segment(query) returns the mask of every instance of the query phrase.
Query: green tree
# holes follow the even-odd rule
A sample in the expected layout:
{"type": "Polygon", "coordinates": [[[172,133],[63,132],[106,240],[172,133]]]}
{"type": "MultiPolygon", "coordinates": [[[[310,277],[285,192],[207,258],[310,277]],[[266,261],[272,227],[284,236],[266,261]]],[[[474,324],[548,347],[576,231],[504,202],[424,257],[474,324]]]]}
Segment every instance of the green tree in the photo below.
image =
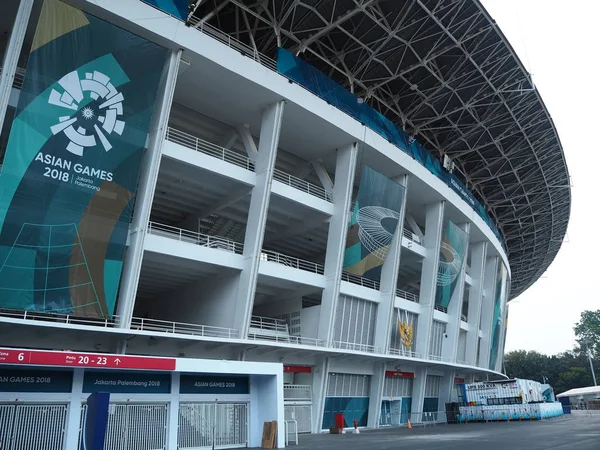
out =
{"type": "Polygon", "coordinates": [[[504,358],[506,373],[510,378],[518,378],[535,380],[541,382],[544,376],[548,377],[549,361],[549,357],[538,352],[534,351],[528,351],[521,350],[508,353],[504,358]]]}
{"type": "Polygon", "coordinates": [[[580,320],[574,328],[575,334],[581,351],[585,352],[585,351],[588,346],[592,354],[595,359],[600,359],[600,310],[592,311],[587,310],[582,312],[580,320]]]}

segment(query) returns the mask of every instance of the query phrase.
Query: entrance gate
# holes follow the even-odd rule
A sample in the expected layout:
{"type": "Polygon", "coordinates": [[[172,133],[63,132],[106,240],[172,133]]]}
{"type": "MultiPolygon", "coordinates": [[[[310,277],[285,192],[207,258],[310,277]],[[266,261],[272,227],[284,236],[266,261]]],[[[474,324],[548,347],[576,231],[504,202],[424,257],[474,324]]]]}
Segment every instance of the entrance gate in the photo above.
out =
{"type": "MultiPolygon", "coordinates": [[[[130,404],[110,403],[108,413],[108,420],[105,438],[105,450],[164,450],[166,446],[167,434],[168,404],[130,404]]],[[[83,405],[81,419],[80,442],[82,437],[83,424],[87,405],[83,405]]]]}
{"type": "Polygon", "coordinates": [[[179,408],[178,433],[178,449],[188,449],[211,448],[219,448],[248,447],[248,403],[180,403],[179,408]]]}
{"type": "Polygon", "coordinates": [[[68,405],[64,404],[0,404],[0,450],[63,450],[64,442],[68,405]]]}

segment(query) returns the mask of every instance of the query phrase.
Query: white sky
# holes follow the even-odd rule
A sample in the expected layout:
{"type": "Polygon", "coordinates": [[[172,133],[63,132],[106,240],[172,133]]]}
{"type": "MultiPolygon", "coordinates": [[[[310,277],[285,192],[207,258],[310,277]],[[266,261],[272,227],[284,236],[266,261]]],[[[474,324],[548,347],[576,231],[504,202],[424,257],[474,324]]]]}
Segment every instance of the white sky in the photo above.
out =
{"type": "Polygon", "coordinates": [[[525,65],[533,75],[533,79],[555,123],[565,152],[573,186],[571,216],[567,238],[554,262],[544,276],[526,292],[510,303],[506,351],[522,349],[552,354],[571,349],[574,343],[573,327],[584,309],[600,309],[598,290],[599,275],[597,259],[600,252],[599,236],[600,232],[598,194],[600,190],[600,164],[598,139],[600,127],[600,26],[597,21],[600,14],[600,0],[481,0],[485,7],[498,24],[525,65]]]}

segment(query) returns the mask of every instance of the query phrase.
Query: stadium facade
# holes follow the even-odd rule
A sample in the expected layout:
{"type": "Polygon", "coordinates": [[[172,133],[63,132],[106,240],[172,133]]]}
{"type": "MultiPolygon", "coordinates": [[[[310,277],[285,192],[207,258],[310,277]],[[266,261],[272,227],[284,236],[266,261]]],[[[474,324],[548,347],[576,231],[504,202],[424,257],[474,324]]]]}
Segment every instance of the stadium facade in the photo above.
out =
{"type": "MultiPolygon", "coordinates": [[[[409,413],[444,411],[445,403],[457,400],[456,384],[502,377],[508,303],[542,276],[561,246],[570,214],[570,178],[556,130],[531,78],[498,28],[477,0],[255,2],[240,0],[182,2],[177,0],[21,0],[1,3],[4,58],[0,91],[2,173],[0,177],[0,329],[5,347],[125,355],[202,359],[198,372],[211,372],[209,360],[283,364],[285,417],[297,421],[300,432],[318,432],[333,425],[336,413],[370,428],[405,423],[409,413]]],[[[152,403],[151,394],[132,391],[128,398],[152,403]]]]}

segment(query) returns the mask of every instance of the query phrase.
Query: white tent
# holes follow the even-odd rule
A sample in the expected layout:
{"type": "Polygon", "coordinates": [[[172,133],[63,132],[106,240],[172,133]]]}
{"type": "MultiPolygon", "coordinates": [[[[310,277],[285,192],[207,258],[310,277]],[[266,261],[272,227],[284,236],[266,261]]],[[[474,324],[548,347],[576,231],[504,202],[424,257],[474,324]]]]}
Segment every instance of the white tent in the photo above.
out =
{"type": "Polygon", "coordinates": [[[592,386],[590,387],[576,388],[557,395],[557,398],[567,397],[572,398],[576,400],[587,400],[600,399],[600,386],[592,386]]]}

